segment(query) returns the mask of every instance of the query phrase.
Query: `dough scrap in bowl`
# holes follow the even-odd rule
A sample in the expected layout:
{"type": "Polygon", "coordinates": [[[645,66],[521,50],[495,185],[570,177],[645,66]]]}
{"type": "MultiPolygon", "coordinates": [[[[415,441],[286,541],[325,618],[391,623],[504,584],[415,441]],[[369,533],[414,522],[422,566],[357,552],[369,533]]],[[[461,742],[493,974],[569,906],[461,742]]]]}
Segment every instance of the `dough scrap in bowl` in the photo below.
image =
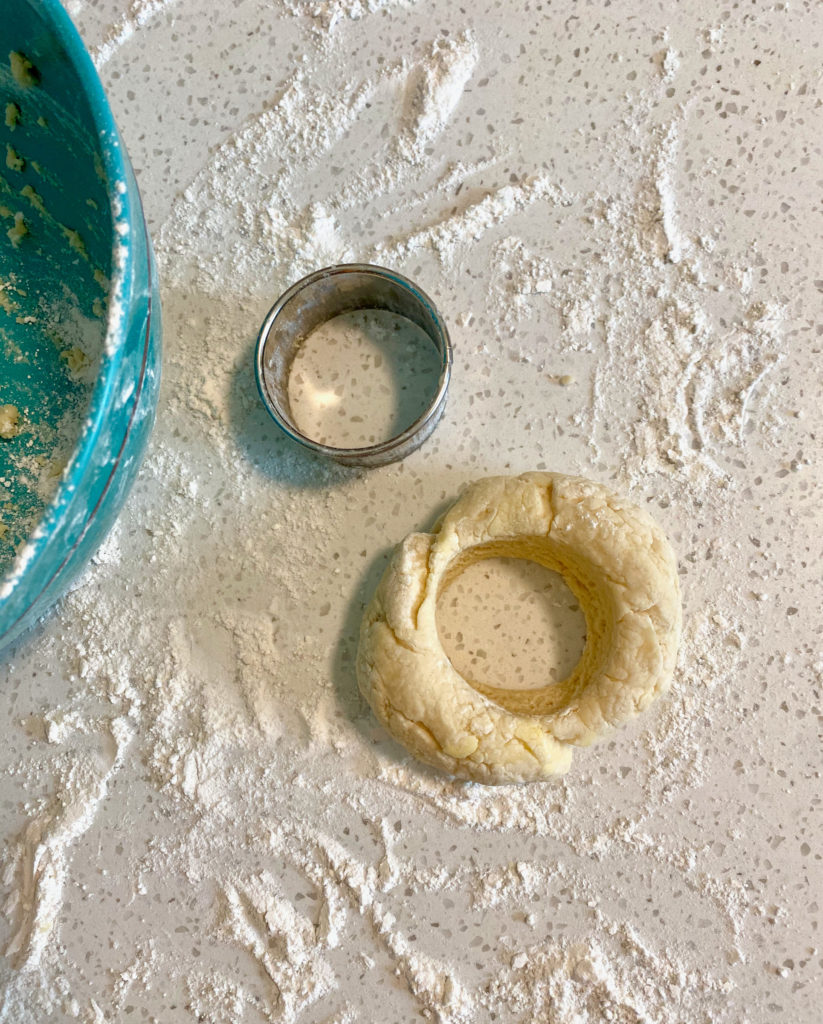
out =
{"type": "Polygon", "coordinates": [[[474,781],[497,784],[538,780],[567,772],[575,746],[587,746],[644,709],[670,685],[681,631],[681,601],[675,554],[661,529],[646,512],[602,485],[585,479],[537,471],[514,477],[490,477],[473,483],[438,522],[432,534],[412,533],[398,546],[363,617],[357,659],[359,688],[386,729],[416,757],[450,774],[474,781]],[[578,664],[565,680],[536,689],[505,689],[467,680],[456,671],[442,647],[436,624],[437,597],[469,564],[491,556],[527,558],[561,574],[578,600],[586,618],[588,640],[578,664]]]}

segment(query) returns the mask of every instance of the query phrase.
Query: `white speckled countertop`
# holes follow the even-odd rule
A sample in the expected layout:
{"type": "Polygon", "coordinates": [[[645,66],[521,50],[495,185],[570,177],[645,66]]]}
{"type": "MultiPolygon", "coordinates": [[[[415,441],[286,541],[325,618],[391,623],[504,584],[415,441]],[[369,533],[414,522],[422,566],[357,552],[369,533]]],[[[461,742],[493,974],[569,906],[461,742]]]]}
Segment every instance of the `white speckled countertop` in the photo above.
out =
{"type": "MultiPolygon", "coordinates": [[[[161,269],[165,324],[164,388],[151,453],[117,528],[79,584],[7,657],[0,699],[4,738],[0,774],[0,1020],[211,1022],[551,1021],[555,1024],[816,1024],[823,981],[819,902],[823,893],[820,518],[821,179],[823,7],[817,3],[447,3],[440,0],[73,0],[67,5],[96,60],[138,175],[161,269]],[[452,782],[416,764],[380,730],[357,693],[353,664],[359,618],[393,545],[412,529],[426,529],[466,482],[482,475],[544,468],[608,481],[654,513],[678,549],[684,597],[685,637],[673,691],[601,745],[577,752],[570,774],[553,783],[492,789],[452,782]],[[256,398],[251,361],[254,334],[273,299],[304,272],[345,259],[391,264],[423,285],[450,324],[456,354],[447,414],[429,443],[401,464],[367,472],[321,464],[280,436],[256,398]]],[[[532,674],[572,655],[581,623],[540,577],[497,575],[498,604],[485,592],[443,611],[467,658],[532,674]]]]}

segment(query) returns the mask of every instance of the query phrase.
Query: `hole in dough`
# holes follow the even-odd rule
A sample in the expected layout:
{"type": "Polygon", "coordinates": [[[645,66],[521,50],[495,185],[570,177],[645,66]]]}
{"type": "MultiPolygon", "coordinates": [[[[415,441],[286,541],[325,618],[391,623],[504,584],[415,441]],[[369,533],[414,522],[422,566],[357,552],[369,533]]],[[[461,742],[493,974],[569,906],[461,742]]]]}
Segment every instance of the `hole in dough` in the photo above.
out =
{"type": "Polygon", "coordinates": [[[586,637],[586,620],[577,600],[560,574],[532,560],[512,557],[492,557],[473,562],[451,578],[447,587],[441,588],[437,603],[437,624],[440,641],[455,670],[470,683],[507,689],[536,689],[557,684],[572,674],[583,653],[586,637]]]}

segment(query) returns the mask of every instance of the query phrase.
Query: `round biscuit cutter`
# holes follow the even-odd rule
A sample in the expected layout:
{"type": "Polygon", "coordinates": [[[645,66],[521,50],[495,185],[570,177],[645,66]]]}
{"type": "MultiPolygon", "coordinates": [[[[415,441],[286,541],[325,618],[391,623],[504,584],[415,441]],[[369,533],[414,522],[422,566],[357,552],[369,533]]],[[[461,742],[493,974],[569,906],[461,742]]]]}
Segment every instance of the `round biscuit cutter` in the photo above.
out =
{"type": "Polygon", "coordinates": [[[454,356],[448,331],[430,298],[412,282],[395,271],[368,264],[339,264],[319,270],[301,279],[281,296],[268,313],[259,332],[255,357],[255,370],[258,389],[263,402],[273,419],[286,434],[301,446],[344,465],[374,467],[400,460],[418,448],[430,436],[443,414],[454,356]],[[292,416],[288,393],[288,382],[293,360],[305,338],[316,328],[341,314],[362,309],[383,309],[406,318],[420,327],[431,340],[440,356],[440,371],[436,389],[427,408],[411,425],[395,436],[373,445],[356,448],[338,448],[318,442],[301,432],[292,416]]]}

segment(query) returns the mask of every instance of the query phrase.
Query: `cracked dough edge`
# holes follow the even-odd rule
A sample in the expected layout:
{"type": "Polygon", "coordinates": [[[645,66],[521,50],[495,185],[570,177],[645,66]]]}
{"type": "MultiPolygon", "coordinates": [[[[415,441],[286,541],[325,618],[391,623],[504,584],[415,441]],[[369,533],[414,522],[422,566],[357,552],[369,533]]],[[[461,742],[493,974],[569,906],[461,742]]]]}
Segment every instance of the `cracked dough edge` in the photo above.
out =
{"type": "Polygon", "coordinates": [[[361,691],[389,733],[422,761],[461,778],[493,784],[538,780],[567,772],[575,745],[588,745],[645,709],[669,684],[675,666],[681,626],[680,592],[675,556],[662,530],[645,511],[623,499],[609,488],[586,479],[550,473],[529,473],[514,477],[491,477],[472,483],[442,517],[431,534],[411,533],[397,548],[362,619],[356,672],[361,691]],[[438,594],[458,567],[478,558],[511,555],[531,558],[561,573],[579,600],[587,621],[587,642],[579,663],[568,679],[542,690],[497,690],[468,682],[455,670],[441,645],[435,619],[438,594]]]}

